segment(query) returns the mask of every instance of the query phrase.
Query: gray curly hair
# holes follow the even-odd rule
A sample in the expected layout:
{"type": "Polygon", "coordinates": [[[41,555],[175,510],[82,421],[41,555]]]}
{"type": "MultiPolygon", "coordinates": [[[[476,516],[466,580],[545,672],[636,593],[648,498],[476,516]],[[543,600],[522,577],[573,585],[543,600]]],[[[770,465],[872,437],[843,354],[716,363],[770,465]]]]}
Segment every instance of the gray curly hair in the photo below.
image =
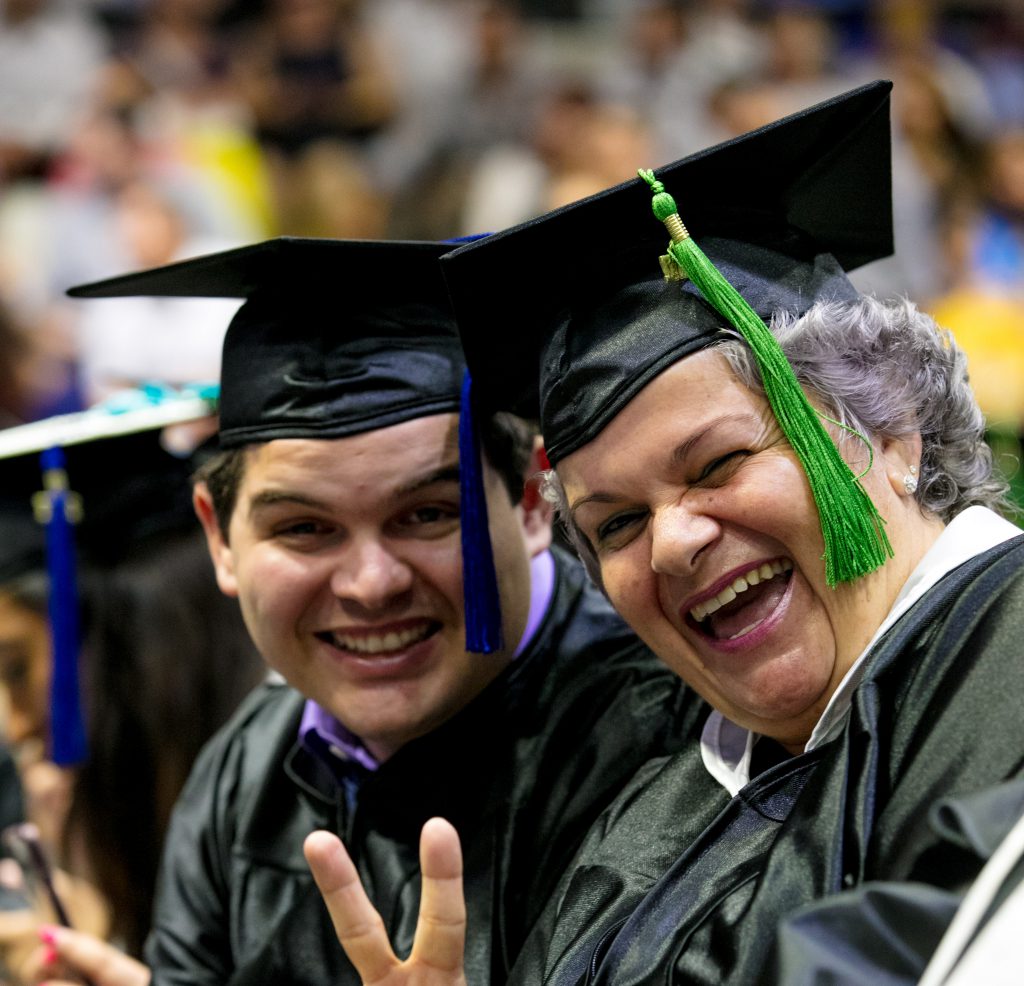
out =
{"type": "MultiPolygon", "coordinates": [[[[843,426],[873,438],[901,438],[920,432],[922,444],[919,484],[914,497],[922,508],[947,522],[964,508],[977,504],[1008,513],[1007,484],[993,469],[993,456],[984,438],[985,420],[968,383],[966,357],[950,335],[907,299],[883,301],[866,296],[855,302],[818,302],[801,318],[781,313],[770,325],[803,386],[821,397],[827,409],[843,426]]],[[[735,335],[716,345],[740,380],[751,389],[763,393],[760,377],[752,351],[735,335]]],[[[554,503],[563,522],[568,518],[566,496],[554,471],[548,471],[543,486],[546,497],[554,503]]],[[[580,554],[592,576],[597,579],[597,562],[587,539],[566,522],[568,538],[580,554]]]]}

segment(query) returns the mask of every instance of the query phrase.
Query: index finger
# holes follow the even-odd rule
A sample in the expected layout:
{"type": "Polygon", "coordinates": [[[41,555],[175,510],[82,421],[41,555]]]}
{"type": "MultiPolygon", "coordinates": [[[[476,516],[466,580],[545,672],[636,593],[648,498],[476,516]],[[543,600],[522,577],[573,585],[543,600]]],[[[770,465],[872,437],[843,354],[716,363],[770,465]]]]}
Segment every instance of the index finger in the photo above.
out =
{"type": "Polygon", "coordinates": [[[383,921],[364,891],[357,871],[340,839],[327,831],[316,831],[307,836],[303,846],[305,856],[331,917],[338,939],[364,984],[369,986],[385,978],[399,963],[391,947],[383,921]]]}

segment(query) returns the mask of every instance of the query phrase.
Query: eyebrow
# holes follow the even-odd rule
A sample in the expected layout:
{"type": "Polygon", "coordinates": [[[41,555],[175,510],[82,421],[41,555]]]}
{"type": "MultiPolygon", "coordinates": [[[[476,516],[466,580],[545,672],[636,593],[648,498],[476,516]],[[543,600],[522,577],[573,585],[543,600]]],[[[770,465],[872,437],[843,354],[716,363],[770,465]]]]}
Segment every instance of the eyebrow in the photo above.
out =
{"type": "MultiPolygon", "coordinates": [[[[684,462],[692,453],[695,447],[711,432],[724,423],[744,420],[746,415],[739,413],[729,413],[713,420],[692,435],[680,442],[672,451],[671,458],[673,465],[678,465],[684,462]]],[[[597,492],[580,498],[571,505],[569,511],[570,518],[575,522],[575,513],[586,504],[599,503],[606,504],[618,502],[620,498],[610,493],[597,492]]]]}
{"type": "Polygon", "coordinates": [[[571,521],[575,524],[575,513],[584,506],[594,503],[601,503],[608,504],[618,502],[619,498],[610,494],[599,492],[582,497],[574,502],[569,509],[569,516],[571,521]]]}
{"type": "MultiPolygon", "coordinates": [[[[250,516],[283,503],[291,505],[326,510],[329,505],[321,500],[298,491],[290,490],[263,490],[253,496],[249,504],[249,512],[250,516]]],[[[387,499],[397,499],[417,492],[438,483],[459,482],[460,472],[458,462],[444,465],[406,483],[387,494],[387,499]]]]}
{"type": "Polygon", "coordinates": [[[317,499],[295,491],[283,490],[263,490],[251,497],[248,507],[248,512],[251,516],[263,510],[283,503],[317,509],[323,509],[326,505],[317,499]]]}
{"type": "Polygon", "coordinates": [[[399,497],[411,494],[438,483],[451,482],[459,483],[460,475],[460,470],[458,462],[452,462],[427,473],[400,486],[395,490],[393,496],[399,497]]]}

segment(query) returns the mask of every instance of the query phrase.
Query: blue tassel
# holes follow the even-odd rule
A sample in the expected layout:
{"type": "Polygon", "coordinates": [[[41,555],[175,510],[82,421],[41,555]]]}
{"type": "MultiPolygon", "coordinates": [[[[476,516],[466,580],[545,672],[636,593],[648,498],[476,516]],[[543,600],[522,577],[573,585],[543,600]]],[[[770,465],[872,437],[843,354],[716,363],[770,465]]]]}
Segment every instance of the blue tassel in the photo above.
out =
{"type": "Polygon", "coordinates": [[[42,453],[41,460],[44,476],[45,496],[48,506],[45,510],[47,568],[49,580],[49,615],[52,642],[51,711],[50,718],[51,758],[59,766],[73,766],[86,760],[87,748],[80,696],[78,668],[79,646],[79,620],[75,565],[75,548],[70,512],[71,494],[68,488],[63,449],[51,448],[42,453]]]}
{"type": "Polygon", "coordinates": [[[488,523],[480,445],[472,401],[472,382],[468,369],[463,379],[459,433],[462,559],[467,652],[486,654],[503,649],[501,609],[488,523]]]}

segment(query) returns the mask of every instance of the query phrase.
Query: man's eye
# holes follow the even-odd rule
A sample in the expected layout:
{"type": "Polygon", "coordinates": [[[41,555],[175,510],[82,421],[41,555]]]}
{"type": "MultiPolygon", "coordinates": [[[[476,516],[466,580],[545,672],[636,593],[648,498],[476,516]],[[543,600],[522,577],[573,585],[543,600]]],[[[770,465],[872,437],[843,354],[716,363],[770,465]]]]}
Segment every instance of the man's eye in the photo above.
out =
{"type": "Polygon", "coordinates": [[[457,508],[438,505],[424,505],[411,511],[406,515],[405,523],[409,525],[428,525],[451,522],[459,517],[457,508]]]}
{"type": "Polygon", "coordinates": [[[397,518],[397,526],[401,529],[416,533],[445,533],[459,524],[459,506],[454,504],[425,504],[421,507],[415,507],[397,518]]]}
{"type": "Polygon", "coordinates": [[[714,459],[703,468],[696,481],[701,482],[711,479],[719,478],[727,474],[729,470],[737,465],[745,458],[752,454],[750,450],[740,449],[714,459]]]}
{"type": "Polygon", "coordinates": [[[297,538],[310,537],[324,532],[326,526],[321,523],[311,520],[304,520],[284,524],[279,526],[275,530],[275,535],[284,538],[297,538]]]}

